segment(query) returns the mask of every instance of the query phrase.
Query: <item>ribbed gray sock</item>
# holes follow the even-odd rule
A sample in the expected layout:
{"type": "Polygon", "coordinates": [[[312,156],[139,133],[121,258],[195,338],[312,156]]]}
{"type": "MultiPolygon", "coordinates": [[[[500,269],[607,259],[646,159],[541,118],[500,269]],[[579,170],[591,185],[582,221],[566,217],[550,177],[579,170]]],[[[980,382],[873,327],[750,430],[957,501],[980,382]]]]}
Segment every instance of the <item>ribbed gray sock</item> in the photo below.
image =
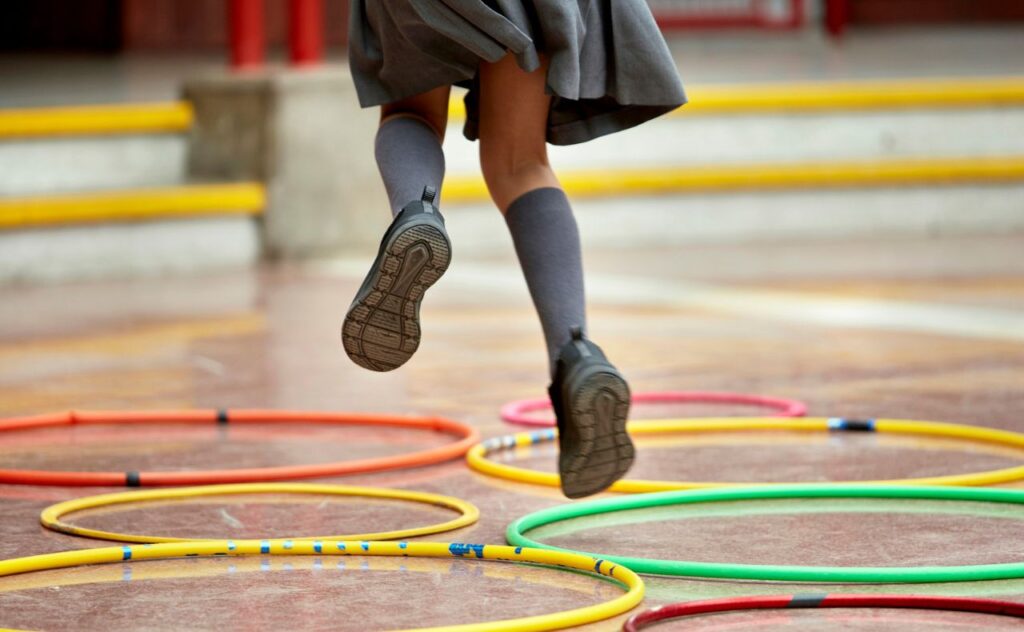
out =
{"type": "Polygon", "coordinates": [[[541,188],[527,192],[518,198],[509,206],[505,218],[531,295],[542,325],[552,372],[560,349],[571,337],[570,329],[574,326],[585,328],[585,300],[580,237],[570,204],[564,192],[558,188],[541,188]]]}
{"type": "Polygon", "coordinates": [[[397,215],[408,202],[420,199],[425,186],[429,185],[435,187],[439,195],[435,203],[439,205],[441,186],[445,172],[445,160],[440,140],[434,130],[422,120],[416,117],[400,116],[388,120],[379,127],[375,143],[376,160],[390,201],[393,216],[397,215]]]}

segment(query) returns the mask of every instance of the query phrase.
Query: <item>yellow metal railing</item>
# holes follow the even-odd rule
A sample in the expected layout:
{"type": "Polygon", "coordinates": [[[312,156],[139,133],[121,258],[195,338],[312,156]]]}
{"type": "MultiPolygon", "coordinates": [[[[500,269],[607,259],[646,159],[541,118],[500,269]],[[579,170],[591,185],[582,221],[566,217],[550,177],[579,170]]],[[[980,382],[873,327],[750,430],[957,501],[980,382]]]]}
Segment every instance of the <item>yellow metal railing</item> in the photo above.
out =
{"type": "Polygon", "coordinates": [[[216,184],[194,184],[160,188],[90,192],[4,198],[0,198],[0,229],[31,226],[178,217],[189,217],[231,214],[255,215],[261,213],[266,203],[264,187],[259,182],[216,184]]]}
{"type": "Polygon", "coordinates": [[[79,106],[15,109],[0,109],[0,140],[22,138],[86,135],[106,135],[152,133],[181,133],[191,128],[194,117],[192,106],[186,102],[170,102],[164,103],[79,106]]]}

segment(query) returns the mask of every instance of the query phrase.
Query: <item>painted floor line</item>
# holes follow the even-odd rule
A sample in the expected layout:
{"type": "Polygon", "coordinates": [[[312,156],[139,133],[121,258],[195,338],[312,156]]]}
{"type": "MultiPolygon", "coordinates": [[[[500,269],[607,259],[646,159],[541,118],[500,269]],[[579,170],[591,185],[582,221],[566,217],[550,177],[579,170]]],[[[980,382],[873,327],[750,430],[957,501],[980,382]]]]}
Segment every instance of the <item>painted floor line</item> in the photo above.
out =
{"type": "MultiPolygon", "coordinates": [[[[1024,342],[1024,314],[1006,310],[978,307],[880,299],[851,298],[792,292],[734,289],[710,283],[623,275],[587,274],[586,289],[589,300],[611,305],[647,305],[673,307],[700,307],[725,313],[836,327],[866,328],[914,333],[1020,342],[1024,342]]],[[[475,263],[471,265],[455,265],[445,274],[444,283],[463,287],[469,290],[506,294],[510,292],[525,293],[525,285],[518,267],[475,263]]],[[[310,264],[314,271],[361,280],[368,266],[368,261],[343,259],[310,264]]]]}

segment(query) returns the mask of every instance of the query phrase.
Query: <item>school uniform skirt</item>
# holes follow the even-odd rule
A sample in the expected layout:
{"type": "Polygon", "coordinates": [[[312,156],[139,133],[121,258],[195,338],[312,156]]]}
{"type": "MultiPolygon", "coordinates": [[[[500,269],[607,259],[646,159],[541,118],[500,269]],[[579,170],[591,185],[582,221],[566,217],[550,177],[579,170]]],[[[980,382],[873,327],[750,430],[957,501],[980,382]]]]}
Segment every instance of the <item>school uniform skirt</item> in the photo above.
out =
{"type": "Polygon", "coordinates": [[[531,73],[539,67],[541,53],[548,58],[547,91],[553,97],[548,122],[547,142],[561,146],[578,143],[635,126],[672,110],[687,102],[672,56],[644,0],[351,0],[349,61],[361,106],[368,107],[389,103],[447,85],[467,87],[465,137],[474,141],[478,136],[479,63],[497,61],[511,51],[522,69],[531,73]]]}

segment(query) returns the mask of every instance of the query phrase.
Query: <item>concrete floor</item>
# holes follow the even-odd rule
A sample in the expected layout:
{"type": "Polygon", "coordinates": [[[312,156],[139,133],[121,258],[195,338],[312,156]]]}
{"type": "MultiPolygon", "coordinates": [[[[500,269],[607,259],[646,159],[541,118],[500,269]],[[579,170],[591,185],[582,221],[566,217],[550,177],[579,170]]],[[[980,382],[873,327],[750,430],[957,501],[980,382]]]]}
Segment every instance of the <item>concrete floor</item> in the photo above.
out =
{"type": "MultiPolygon", "coordinates": [[[[734,390],[803,399],[813,415],[944,420],[1024,431],[1024,274],[1017,265],[995,266],[982,253],[1012,251],[1013,235],[965,240],[703,247],[690,251],[587,251],[592,331],[637,390],[734,390]],[[850,256],[822,257],[823,249],[850,256]]],[[[167,279],[4,290],[0,321],[0,416],[55,410],[253,407],[403,412],[448,416],[472,423],[488,437],[512,431],[496,417],[505,400],[542,395],[546,383],[541,333],[510,251],[483,260],[457,256],[452,268],[424,303],[424,344],[409,365],[391,374],[369,374],[346,360],[338,339],[339,322],[367,264],[360,260],[318,262],[198,279],[167,279]]],[[[446,560],[274,558],[149,562],[40,573],[0,579],[0,625],[37,629],[371,629],[461,623],[549,612],[610,599],[619,589],[592,578],[553,570],[446,560]]],[[[765,515],[749,515],[750,502],[735,506],[735,515],[681,518],[678,512],[630,512],[625,521],[578,520],[546,534],[547,540],[622,554],[645,550],[676,559],[848,565],[960,564],[1019,561],[1024,555],[1024,510],[951,503],[817,503],[820,513],[799,513],[807,503],[760,503],[765,515]]],[[[419,433],[270,426],[244,431],[85,428],[0,435],[0,461],[7,467],[66,469],[174,469],[320,462],[410,450],[440,441],[419,433]]],[[[1020,453],[960,442],[878,436],[733,435],[686,442],[670,437],[641,440],[635,475],[644,478],[807,481],[929,475],[1019,465],[1020,453]]],[[[82,514],[80,524],[137,532],[200,537],[299,536],[424,524],[446,512],[391,503],[268,497],[147,506],[82,514]]],[[[454,462],[417,470],[343,478],[333,482],[410,488],[454,495],[477,503],[483,516],[473,527],[427,539],[501,543],[505,526],[517,516],[564,501],[556,491],[487,479],[454,462]]],[[[689,623],[685,629],[902,630],[1019,629],[1018,622],[965,614],[840,610],[720,615],[689,623]]],[[[917,592],[1024,599],[1024,580],[921,586],[821,586],[649,578],[647,605],[706,597],[817,591],[917,592]]],[[[101,543],[47,532],[36,523],[39,510],[56,501],[109,490],[0,486],[0,558],[95,546],[101,543]]],[[[743,407],[678,406],[634,409],[634,417],[752,414],[743,407]]],[[[516,457],[535,468],[554,469],[555,452],[543,447],[516,457]]],[[[622,618],[588,629],[615,630],[622,618]]]]}

